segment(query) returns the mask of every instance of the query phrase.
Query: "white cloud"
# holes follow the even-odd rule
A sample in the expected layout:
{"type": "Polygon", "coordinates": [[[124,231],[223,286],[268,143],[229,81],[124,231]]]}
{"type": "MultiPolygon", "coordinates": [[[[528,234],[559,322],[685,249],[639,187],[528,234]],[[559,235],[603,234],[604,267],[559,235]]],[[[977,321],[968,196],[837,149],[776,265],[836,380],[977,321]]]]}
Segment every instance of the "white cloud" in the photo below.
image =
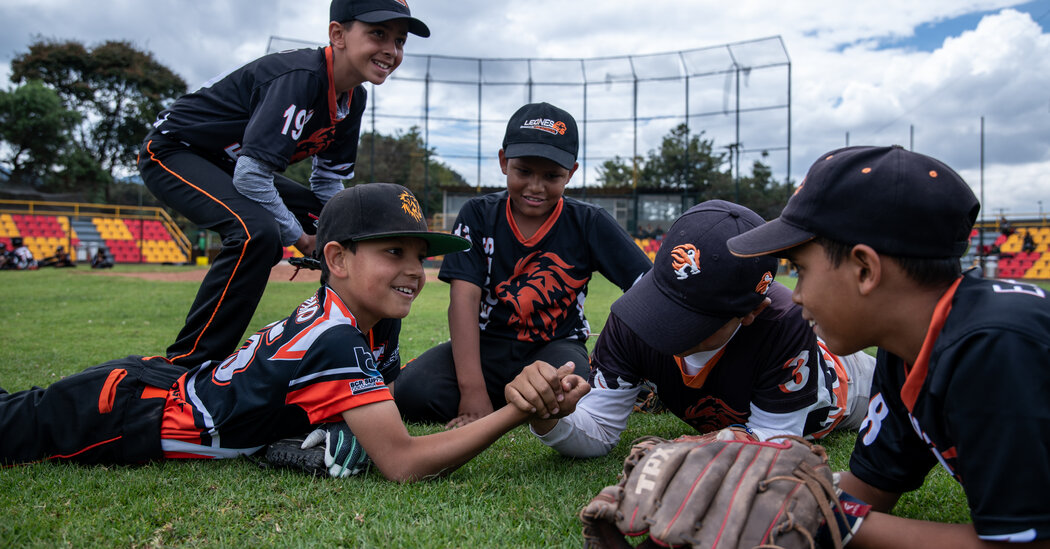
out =
{"type": "MultiPolygon", "coordinates": [[[[861,0],[845,3],[831,0],[774,2],[740,0],[730,5],[712,0],[667,0],[564,3],[560,0],[444,2],[413,0],[412,11],[432,28],[432,38],[409,37],[409,53],[492,58],[586,58],[678,51],[780,35],[792,62],[792,177],[799,180],[811,160],[824,151],[844,145],[848,131],[851,143],[909,144],[913,130],[916,149],[944,159],[977,186],[980,118],[985,117],[985,182],[987,207],[1021,212],[1045,195],[1050,202],[1050,131],[1050,102],[1046,75],[1050,73],[1050,37],[1031,16],[1007,8],[1023,4],[1024,0],[861,0]],[[933,25],[965,15],[988,12],[976,28],[949,36],[938,47],[913,47],[933,25]]],[[[37,36],[78,40],[91,45],[107,39],[128,40],[183,76],[191,87],[263,54],[271,36],[324,42],[328,3],[278,0],[212,2],[103,0],[86,9],[68,0],[6,0],[0,7],[0,71],[9,75],[9,62],[37,36]]],[[[604,131],[617,137],[622,157],[629,155],[632,135],[623,128],[604,131]]],[[[645,133],[640,153],[656,146],[661,129],[656,125],[645,133]]],[[[722,82],[712,82],[710,93],[717,104],[722,82]]],[[[476,136],[458,136],[453,143],[476,143],[476,136]]],[[[485,140],[498,139],[499,130],[485,130],[485,140]]],[[[421,94],[419,88],[406,88],[405,97],[421,94]]],[[[749,90],[755,94],[763,84],[756,81],[749,90]]],[[[477,168],[467,161],[467,177],[477,168]]]]}

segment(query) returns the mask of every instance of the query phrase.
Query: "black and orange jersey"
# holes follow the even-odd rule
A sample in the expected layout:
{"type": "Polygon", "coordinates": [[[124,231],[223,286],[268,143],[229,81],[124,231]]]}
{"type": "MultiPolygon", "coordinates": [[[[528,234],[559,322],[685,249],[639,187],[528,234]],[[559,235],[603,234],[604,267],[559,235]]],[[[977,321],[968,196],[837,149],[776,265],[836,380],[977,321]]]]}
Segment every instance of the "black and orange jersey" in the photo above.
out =
{"type": "Polygon", "coordinates": [[[1050,492],[1050,323],[1050,307],[1043,289],[1030,284],[963,277],[940,299],[916,363],[908,366],[902,359],[880,349],[867,416],[860,430],[850,462],[851,473],[876,488],[898,493],[920,488],[932,466],[939,463],[964,487],[975,530],[985,540],[1018,541],[1050,538],[1050,517],[1045,495],[1050,492]]]}
{"type": "Polygon", "coordinates": [[[463,280],[482,287],[479,321],[482,334],[501,338],[537,342],[568,338],[586,340],[590,332],[584,313],[588,284],[594,272],[599,272],[624,291],[652,267],[649,259],[609,214],[599,207],[566,197],[562,198],[540,230],[527,239],[522,236],[511,215],[508,193],[503,191],[470,199],[460,210],[452,232],[471,241],[471,250],[445,256],[438,276],[442,281],[463,280]]]}
{"type": "Polygon", "coordinates": [[[387,386],[398,375],[400,363],[398,344],[400,319],[381,320],[367,335],[361,333],[351,312],[332,289],[325,286],[305,301],[286,319],[269,325],[249,337],[240,349],[223,361],[212,361],[187,371],[175,384],[168,395],[161,428],[162,445],[167,458],[229,457],[253,452],[269,442],[303,433],[321,422],[341,421],[340,413],[355,407],[393,398],[387,386]]]}
{"type": "MultiPolygon", "coordinates": [[[[774,281],[765,292],[772,302],[749,325],[741,327],[723,347],[711,356],[696,374],[687,374],[680,358],[660,352],[647,344],[611,312],[591,356],[592,384],[597,383],[596,390],[636,386],[644,382],[654,386],[661,403],[670,411],[701,433],[750,422],[753,412],[794,417],[802,433],[820,436],[829,432],[847,411],[847,383],[841,381],[848,378],[837,358],[823,347],[791,299],[791,290],[774,281]]],[[[768,417],[755,422],[769,422],[768,417]]]]}
{"type": "Polygon", "coordinates": [[[265,162],[280,171],[290,164],[314,155],[333,176],[346,179],[352,175],[356,159],[361,120],[366,104],[366,91],[361,85],[341,96],[336,95],[333,82],[331,47],[285,51],[264,56],[180,98],[156,117],[155,128],[170,138],[180,141],[232,171],[237,157],[242,154],[265,162]]]}

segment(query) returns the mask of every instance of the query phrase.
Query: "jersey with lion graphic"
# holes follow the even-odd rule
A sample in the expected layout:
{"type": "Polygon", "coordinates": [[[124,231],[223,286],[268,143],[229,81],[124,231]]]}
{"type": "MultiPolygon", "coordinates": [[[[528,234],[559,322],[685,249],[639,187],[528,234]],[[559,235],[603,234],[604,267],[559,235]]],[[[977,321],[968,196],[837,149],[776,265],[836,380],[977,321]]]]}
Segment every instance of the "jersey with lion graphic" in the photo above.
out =
{"type": "Polygon", "coordinates": [[[651,268],[651,262],[631,238],[604,209],[564,196],[551,214],[553,222],[549,220],[538,233],[526,239],[517,231],[510,214],[508,193],[504,191],[473,198],[462,207],[454,227],[454,233],[473,242],[470,251],[445,256],[438,276],[442,281],[464,280],[482,288],[479,323],[482,334],[521,341],[549,341],[559,339],[586,339],[590,331],[584,312],[588,284],[594,272],[599,272],[623,290],[627,289],[643,274],[651,268]]]}

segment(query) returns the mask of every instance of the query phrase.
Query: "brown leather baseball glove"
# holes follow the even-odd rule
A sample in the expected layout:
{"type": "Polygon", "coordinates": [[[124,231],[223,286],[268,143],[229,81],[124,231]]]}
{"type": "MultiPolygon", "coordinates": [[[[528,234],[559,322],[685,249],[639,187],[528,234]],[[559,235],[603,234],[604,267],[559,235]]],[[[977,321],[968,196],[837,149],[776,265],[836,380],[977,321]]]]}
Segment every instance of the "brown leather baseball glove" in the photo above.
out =
{"type": "Polygon", "coordinates": [[[586,547],[630,547],[624,536],[650,535],[640,546],[702,547],[709,549],[751,548],[756,547],[815,548],[814,537],[822,523],[827,523],[837,548],[842,546],[834,513],[840,512],[832,475],[824,448],[793,436],[776,437],[768,442],[740,440],[724,431],[700,437],[685,437],[671,441],[653,437],[639,439],[626,459],[619,483],[603,489],[580,513],[586,547]]]}

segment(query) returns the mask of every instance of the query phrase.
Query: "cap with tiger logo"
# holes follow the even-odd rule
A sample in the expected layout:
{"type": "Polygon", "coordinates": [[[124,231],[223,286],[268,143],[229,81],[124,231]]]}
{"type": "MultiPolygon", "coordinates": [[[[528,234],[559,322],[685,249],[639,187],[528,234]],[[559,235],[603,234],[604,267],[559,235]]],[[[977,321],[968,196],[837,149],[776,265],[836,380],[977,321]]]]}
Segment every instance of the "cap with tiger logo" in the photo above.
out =
{"type": "Polygon", "coordinates": [[[722,200],[711,200],[692,207],[678,218],[665,234],[652,269],[612,305],[611,311],[651,347],[668,354],[679,354],[695,346],[734,318],[746,316],[762,302],[776,272],[777,260],[772,257],[740,258],[729,253],[725,242],[730,238],[764,224],[764,220],[746,207],[722,200]]]}

